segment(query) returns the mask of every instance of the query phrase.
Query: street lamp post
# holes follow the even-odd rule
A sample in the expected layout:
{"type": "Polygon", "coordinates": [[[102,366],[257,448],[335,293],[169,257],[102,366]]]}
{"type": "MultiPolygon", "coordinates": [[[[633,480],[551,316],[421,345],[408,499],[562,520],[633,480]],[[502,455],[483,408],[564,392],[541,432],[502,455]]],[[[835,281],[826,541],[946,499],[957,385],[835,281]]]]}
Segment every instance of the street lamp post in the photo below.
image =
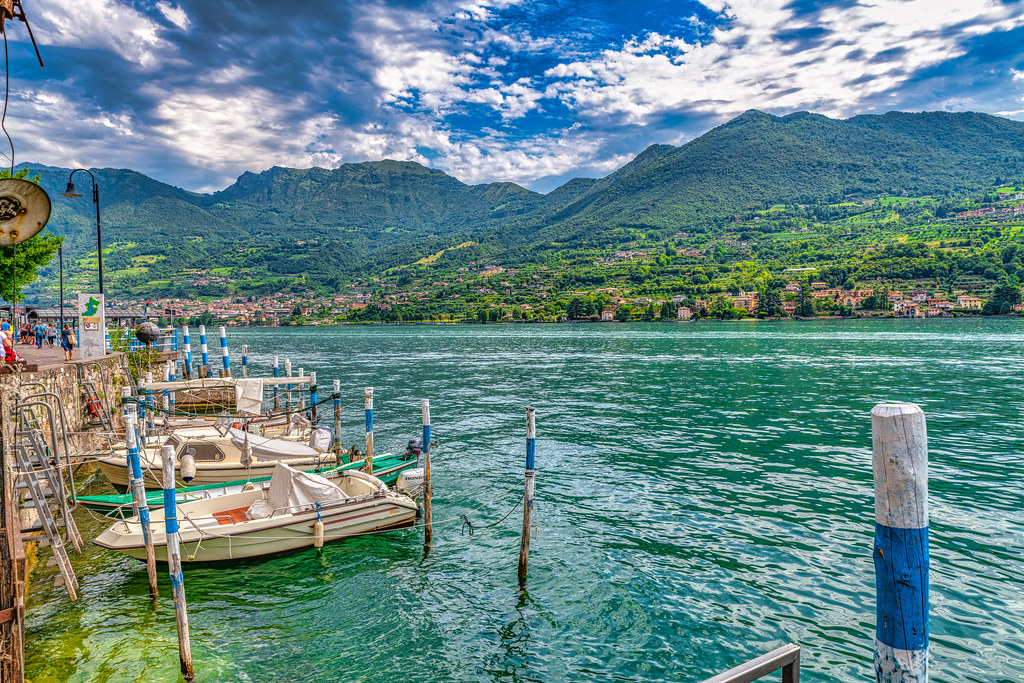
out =
{"type": "Polygon", "coordinates": [[[59,329],[62,333],[64,325],[64,298],[63,275],[63,265],[62,242],[58,249],[59,255],[59,265],[60,277],[59,281],[60,311],[60,325],[59,329]]]}
{"type": "Polygon", "coordinates": [[[74,170],[70,173],[66,191],[61,195],[66,197],[75,198],[83,196],[77,192],[72,179],[75,173],[82,171],[88,174],[92,181],[93,197],[96,213],[96,229],[98,253],[98,262],[99,294],[104,294],[103,283],[102,250],[101,231],[100,211],[98,187],[94,176],[88,169],[80,168],[74,170]]]}

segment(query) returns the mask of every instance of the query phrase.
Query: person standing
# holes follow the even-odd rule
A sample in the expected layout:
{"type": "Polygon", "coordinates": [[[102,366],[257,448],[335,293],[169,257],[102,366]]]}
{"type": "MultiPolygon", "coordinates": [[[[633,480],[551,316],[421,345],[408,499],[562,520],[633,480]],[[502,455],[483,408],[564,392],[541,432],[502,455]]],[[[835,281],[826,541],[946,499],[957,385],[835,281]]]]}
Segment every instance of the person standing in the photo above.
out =
{"type": "Polygon", "coordinates": [[[36,325],[33,327],[33,331],[35,338],[37,348],[43,348],[46,332],[46,326],[41,321],[37,321],[36,325]]]}
{"type": "Polygon", "coordinates": [[[47,325],[46,330],[46,338],[48,347],[55,347],[56,345],[57,332],[56,328],[52,322],[47,325]]]}
{"type": "Polygon", "coordinates": [[[61,346],[64,351],[65,361],[71,361],[73,349],[77,343],[77,339],[73,331],[70,329],[69,324],[65,324],[61,333],[61,346]]]}

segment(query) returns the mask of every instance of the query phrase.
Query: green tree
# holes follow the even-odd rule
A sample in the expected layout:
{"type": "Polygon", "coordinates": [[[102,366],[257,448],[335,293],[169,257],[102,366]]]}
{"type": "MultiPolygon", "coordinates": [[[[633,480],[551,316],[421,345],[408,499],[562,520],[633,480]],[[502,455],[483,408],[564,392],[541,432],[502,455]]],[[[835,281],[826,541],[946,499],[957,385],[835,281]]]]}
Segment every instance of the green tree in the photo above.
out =
{"type": "MultiPolygon", "coordinates": [[[[10,302],[16,296],[18,300],[22,300],[21,293],[24,287],[37,279],[39,270],[52,260],[63,240],[44,229],[40,233],[20,244],[0,248],[0,297],[10,302]]],[[[13,178],[24,179],[38,184],[39,176],[29,177],[27,167],[15,172],[13,178]]],[[[0,179],[12,177],[8,168],[0,171],[0,179]]]]}
{"type": "Polygon", "coordinates": [[[992,298],[985,306],[982,313],[986,315],[1004,315],[1013,312],[1013,306],[1021,302],[1022,297],[1020,288],[1008,282],[1005,282],[994,289],[992,298]]]}
{"type": "Polygon", "coordinates": [[[766,285],[759,290],[758,301],[758,307],[759,311],[769,316],[783,316],[781,288],[766,285]]]}
{"type": "Polygon", "coordinates": [[[801,283],[800,290],[797,295],[797,299],[796,315],[802,317],[813,317],[815,312],[813,302],[813,298],[811,295],[811,288],[809,280],[801,283]]]}

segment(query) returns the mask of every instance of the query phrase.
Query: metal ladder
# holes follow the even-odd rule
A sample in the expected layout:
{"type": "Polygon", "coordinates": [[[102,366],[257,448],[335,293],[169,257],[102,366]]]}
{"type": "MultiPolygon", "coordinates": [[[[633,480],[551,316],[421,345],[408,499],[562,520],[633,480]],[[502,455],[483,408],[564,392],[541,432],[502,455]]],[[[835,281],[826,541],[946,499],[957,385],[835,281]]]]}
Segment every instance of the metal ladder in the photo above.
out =
{"type": "Polygon", "coordinates": [[[87,411],[92,418],[98,418],[100,423],[107,432],[113,432],[114,430],[109,410],[106,404],[102,399],[96,389],[94,382],[86,380],[82,382],[83,389],[85,393],[86,407],[87,411]]]}
{"type": "Polygon", "coordinates": [[[53,408],[47,403],[40,401],[22,402],[17,409],[19,424],[15,436],[15,489],[21,499],[21,508],[35,511],[37,519],[28,526],[20,528],[23,541],[38,541],[51,547],[53,555],[71,599],[76,600],[79,586],[66,551],[66,545],[69,540],[78,554],[82,553],[82,539],[71,514],[75,500],[74,483],[67,457],[61,459],[53,408]],[[39,419],[34,409],[38,406],[45,407],[48,413],[52,446],[48,444],[39,419]],[[60,529],[63,525],[65,532],[63,539],[60,529]],[[67,470],[67,482],[63,470],[67,470]]]}

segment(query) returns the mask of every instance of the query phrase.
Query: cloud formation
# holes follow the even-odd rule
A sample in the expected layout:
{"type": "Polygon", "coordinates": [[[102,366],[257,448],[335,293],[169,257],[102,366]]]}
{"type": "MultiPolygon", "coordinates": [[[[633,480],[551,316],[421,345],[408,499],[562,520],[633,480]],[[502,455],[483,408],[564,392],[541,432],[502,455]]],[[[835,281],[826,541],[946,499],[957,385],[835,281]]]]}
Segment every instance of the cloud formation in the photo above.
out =
{"type": "Polygon", "coordinates": [[[779,114],[804,109],[839,117],[898,109],[969,109],[1018,118],[1024,116],[1024,2],[994,0],[877,0],[869,5],[847,0],[705,0],[570,3],[566,0],[380,0],[336,3],[296,0],[285,5],[265,1],[143,0],[38,0],[27,8],[48,67],[39,70],[21,27],[11,27],[11,99],[6,124],[16,142],[17,159],[57,165],[129,167],[193,191],[222,189],[243,172],[278,165],[302,167],[389,158],[414,160],[446,171],[466,182],[512,181],[544,191],[576,175],[604,175],[652,143],[681,143],[751,107],[779,114]]]}

